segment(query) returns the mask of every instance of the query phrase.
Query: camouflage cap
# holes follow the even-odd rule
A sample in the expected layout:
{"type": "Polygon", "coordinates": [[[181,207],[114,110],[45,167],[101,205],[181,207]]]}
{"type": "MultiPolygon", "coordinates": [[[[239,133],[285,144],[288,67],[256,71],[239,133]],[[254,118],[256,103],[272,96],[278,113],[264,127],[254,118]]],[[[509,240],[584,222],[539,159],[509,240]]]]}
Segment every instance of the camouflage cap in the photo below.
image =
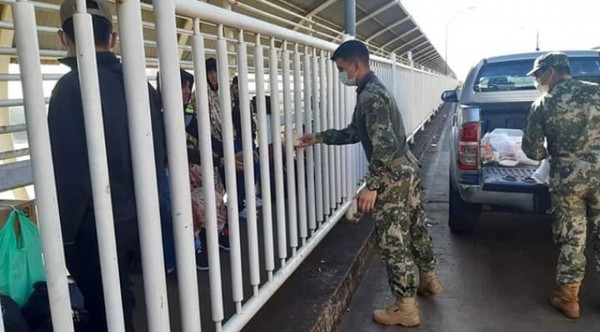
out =
{"type": "MultiPolygon", "coordinates": [[[[104,0],[86,0],[87,8],[87,13],[94,16],[98,16],[103,18],[107,20],[112,24],[112,14],[108,3],[104,0]]],[[[74,14],[77,13],[77,7],[76,9],[77,0],[64,0],[60,7],[60,13],[61,25],[64,25],[65,21],[73,17],[74,14]]]]}
{"type": "Polygon", "coordinates": [[[535,60],[534,65],[532,70],[527,73],[528,76],[533,76],[538,70],[550,67],[569,67],[569,61],[566,54],[559,52],[549,52],[540,56],[535,60]]]}

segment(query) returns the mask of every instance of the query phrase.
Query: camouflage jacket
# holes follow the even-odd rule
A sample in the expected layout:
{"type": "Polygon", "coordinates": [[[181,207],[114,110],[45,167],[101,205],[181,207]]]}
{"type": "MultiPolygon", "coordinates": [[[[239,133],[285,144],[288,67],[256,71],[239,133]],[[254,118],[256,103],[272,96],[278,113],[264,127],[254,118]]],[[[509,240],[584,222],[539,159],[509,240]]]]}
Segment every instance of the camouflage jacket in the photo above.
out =
{"type": "Polygon", "coordinates": [[[590,175],[589,169],[600,169],[600,87],[594,84],[571,79],[567,79],[554,86],[551,91],[540,96],[532,105],[529,112],[522,144],[522,148],[530,159],[540,160],[551,156],[550,185],[551,189],[555,189],[562,183],[570,183],[574,181],[580,181],[590,175]],[[547,144],[547,149],[543,147],[545,137],[547,144]]]}
{"type": "Polygon", "coordinates": [[[594,164],[598,164],[600,160],[600,87],[595,84],[571,79],[567,79],[557,84],[551,91],[540,96],[532,105],[529,112],[522,144],[523,150],[530,159],[541,160],[551,156],[553,164],[571,163],[577,161],[584,161],[594,164]],[[543,145],[545,137],[547,141],[547,150],[543,145]]]}
{"type": "Polygon", "coordinates": [[[222,141],[222,128],[221,111],[219,98],[219,94],[215,91],[208,87],[209,111],[210,118],[211,124],[211,134],[214,138],[222,141]]]}
{"type": "Polygon", "coordinates": [[[377,189],[381,187],[382,175],[392,168],[392,161],[407,153],[408,147],[402,118],[393,96],[371,71],[361,82],[357,90],[358,97],[351,123],[343,130],[330,129],[316,134],[317,141],[324,144],[338,145],[351,144],[361,142],[370,164],[367,179],[367,188],[372,189],[377,189]]]}

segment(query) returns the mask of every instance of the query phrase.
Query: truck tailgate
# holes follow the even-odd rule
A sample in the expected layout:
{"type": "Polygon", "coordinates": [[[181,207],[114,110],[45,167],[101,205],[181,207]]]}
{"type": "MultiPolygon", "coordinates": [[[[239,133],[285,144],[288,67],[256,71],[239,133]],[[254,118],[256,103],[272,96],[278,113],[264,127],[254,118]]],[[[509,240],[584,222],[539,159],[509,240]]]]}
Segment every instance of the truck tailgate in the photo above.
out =
{"type": "Polygon", "coordinates": [[[482,166],[483,190],[488,191],[507,192],[530,193],[536,193],[547,188],[547,185],[539,184],[531,177],[538,167],[536,166],[502,167],[490,165],[490,166],[482,166]]]}

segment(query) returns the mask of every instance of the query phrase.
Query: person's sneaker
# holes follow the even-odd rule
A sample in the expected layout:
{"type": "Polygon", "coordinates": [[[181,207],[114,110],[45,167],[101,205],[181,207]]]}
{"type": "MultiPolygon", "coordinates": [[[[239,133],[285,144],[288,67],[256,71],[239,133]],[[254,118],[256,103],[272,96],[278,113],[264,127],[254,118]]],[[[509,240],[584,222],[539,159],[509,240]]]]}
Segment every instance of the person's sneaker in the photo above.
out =
{"type": "Polygon", "coordinates": [[[230,243],[228,229],[227,227],[223,227],[225,228],[219,233],[218,237],[219,241],[219,245],[221,249],[229,251],[230,249],[230,243]]]}
{"type": "Polygon", "coordinates": [[[197,269],[202,271],[209,270],[208,258],[208,254],[206,250],[205,250],[200,249],[196,251],[196,263],[197,269]]]}

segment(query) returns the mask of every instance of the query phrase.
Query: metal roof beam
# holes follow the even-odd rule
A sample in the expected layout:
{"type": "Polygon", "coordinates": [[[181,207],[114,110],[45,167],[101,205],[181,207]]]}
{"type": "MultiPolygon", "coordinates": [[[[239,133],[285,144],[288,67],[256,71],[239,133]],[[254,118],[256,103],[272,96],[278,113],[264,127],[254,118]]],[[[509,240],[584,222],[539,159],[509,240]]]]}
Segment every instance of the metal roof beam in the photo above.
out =
{"type": "Polygon", "coordinates": [[[428,51],[435,48],[432,47],[434,46],[430,44],[428,46],[421,49],[415,52],[414,51],[412,55],[414,60],[415,59],[420,58],[416,56],[416,55],[421,53],[425,51],[428,51]]]}
{"type": "Polygon", "coordinates": [[[437,59],[442,59],[440,55],[436,53],[433,54],[425,58],[420,61],[422,63],[428,63],[437,59]]]}
{"type": "Polygon", "coordinates": [[[432,53],[427,56],[422,58],[417,61],[418,63],[422,63],[426,61],[427,59],[427,61],[432,59],[436,57],[439,57],[439,54],[435,53],[432,53]]]}
{"type": "Polygon", "coordinates": [[[433,56],[437,55],[437,52],[434,50],[432,50],[426,53],[422,56],[415,60],[413,61],[417,62],[421,62],[427,59],[428,59],[433,56]]]}
{"type": "Polygon", "coordinates": [[[438,52],[434,52],[420,58],[420,61],[424,61],[429,60],[433,58],[437,57],[441,58],[440,54],[438,52]]]}
{"type": "Polygon", "coordinates": [[[418,30],[419,30],[419,26],[415,26],[414,28],[397,37],[392,39],[382,46],[379,48],[384,49],[388,46],[402,39],[408,35],[418,30]]]}
{"type": "MultiPolygon", "coordinates": [[[[303,15],[307,18],[311,18],[335,3],[340,0],[326,0],[320,4],[313,9],[303,15]]],[[[302,19],[297,23],[300,25],[306,22],[308,22],[304,19],[302,19]]],[[[300,28],[298,27],[297,26],[292,29],[296,31],[300,28]]]]}
{"type": "Polygon", "coordinates": [[[421,61],[422,64],[427,64],[438,59],[440,59],[442,58],[438,55],[440,54],[432,54],[421,61]]]}
{"type": "Polygon", "coordinates": [[[380,14],[386,10],[387,10],[393,6],[398,5],[393,1],[386,5],[366,16],[357,21],[356,24],[357,26],[363,23],[364,23],[370,19],[375,17],[380,14]]]}
{"type": "Polygon", "coordinates": [[[327,8],[335,3],[340,0],[326,0],[310,11],[305,15],[309,17],[311,16],[316,15],[327,8]]]}
{"type": "MultiPolygon", "coordinates": [[[[427,36],[422,34],[408,41],[402,45],[393,50],[392,53],[395,53],[404,48],[408,46],[415,41],[419,40],[426,37],[427,36]]],[[[412,46],[410,50],[412,50],[424,45],[425,44],[429,42],[429,40],[426,40],[416,46],[413,47],[412,46]]]]}
{"type": "Polygon", "coordinates": [[[375,38],[388,31],[393,28],[402,24],[411,19],[411,17],[410,15],[406,17],[395,23],[384,28],[373,35],[366,39],[367,44],[368,43],[375,38]]]}
{"type": "Polygon", "coordinates": [[[418,57],[413,57],[414,61],[417,62],[424,61],[422,60],[429,58],[427,57],[434,55],[432,54],[437,54],[437,50],[436,50],[433,48],[429,50],[431,51],[426,52],[420,56],[418,57]]]}

